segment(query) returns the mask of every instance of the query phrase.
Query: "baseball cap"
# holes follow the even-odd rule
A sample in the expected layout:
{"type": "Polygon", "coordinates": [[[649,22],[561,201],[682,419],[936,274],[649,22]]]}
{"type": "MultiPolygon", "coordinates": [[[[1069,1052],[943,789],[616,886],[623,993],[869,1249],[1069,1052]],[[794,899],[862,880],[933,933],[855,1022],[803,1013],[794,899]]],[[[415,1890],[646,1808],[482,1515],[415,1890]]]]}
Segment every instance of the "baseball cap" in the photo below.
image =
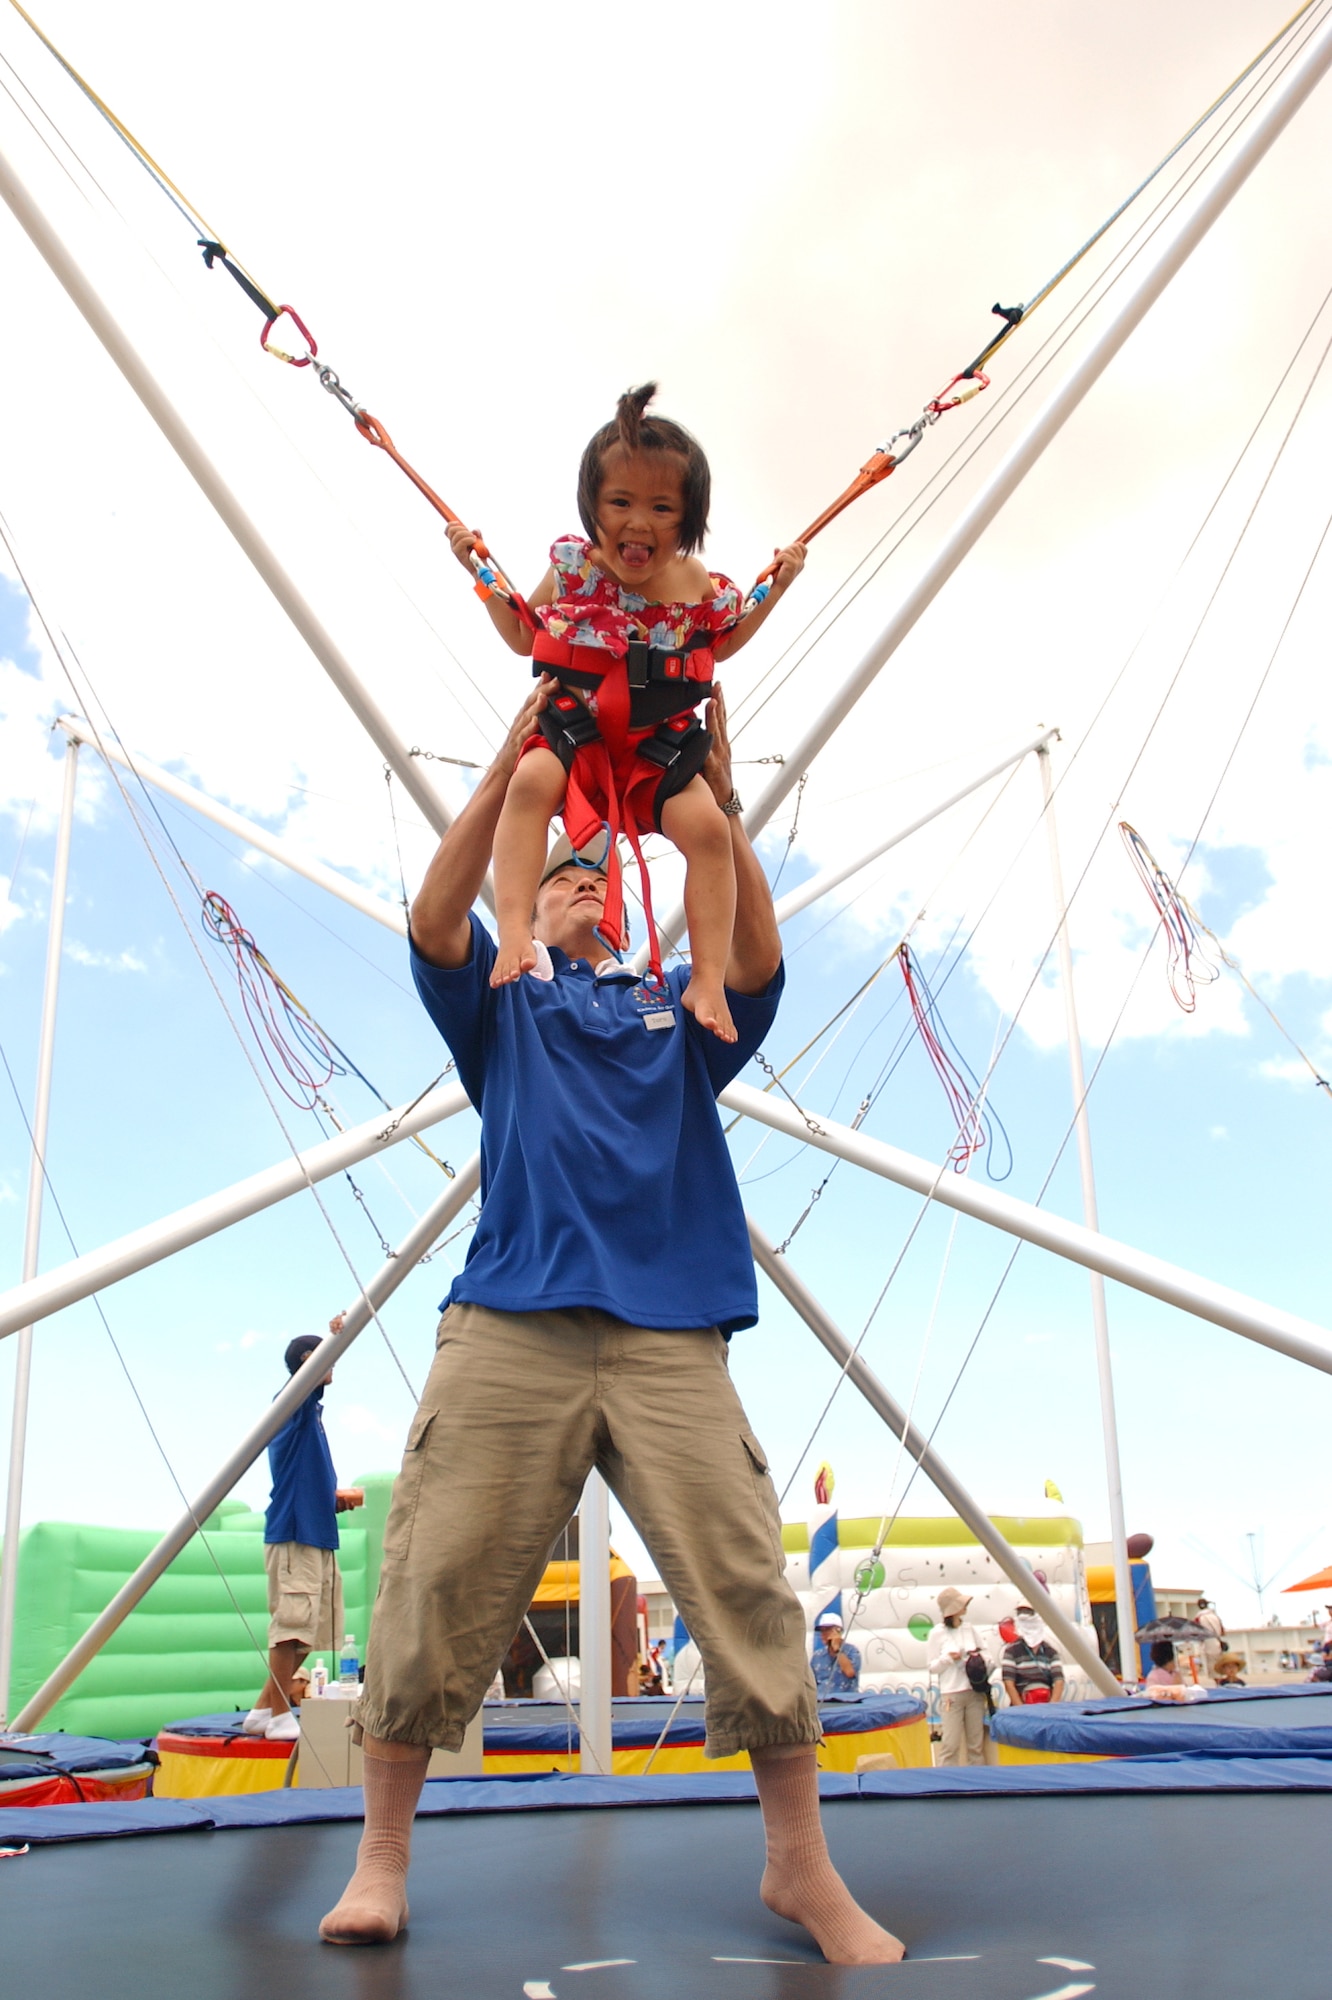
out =
{"type": "Polygon", "coordinates": [[[831,1612],[825,1612],[816,1619],[816,1629],[836,1628],[841,1630],[843,1622],[838,1614],[831,1612]]]}

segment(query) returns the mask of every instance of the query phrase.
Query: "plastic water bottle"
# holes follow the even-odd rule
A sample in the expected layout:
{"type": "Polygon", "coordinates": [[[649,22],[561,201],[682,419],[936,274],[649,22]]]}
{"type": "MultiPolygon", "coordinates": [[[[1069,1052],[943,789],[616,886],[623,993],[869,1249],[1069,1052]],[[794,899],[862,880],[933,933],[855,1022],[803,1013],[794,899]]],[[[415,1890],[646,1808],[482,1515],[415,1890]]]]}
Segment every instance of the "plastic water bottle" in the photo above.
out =
{"type": "Polygon", "coordinates": [[[339,1658],[339,1687],[354,1690],[359,1687],[359,1662],[354,1635],[349,1633],[344,1638],[339,1658]]]}

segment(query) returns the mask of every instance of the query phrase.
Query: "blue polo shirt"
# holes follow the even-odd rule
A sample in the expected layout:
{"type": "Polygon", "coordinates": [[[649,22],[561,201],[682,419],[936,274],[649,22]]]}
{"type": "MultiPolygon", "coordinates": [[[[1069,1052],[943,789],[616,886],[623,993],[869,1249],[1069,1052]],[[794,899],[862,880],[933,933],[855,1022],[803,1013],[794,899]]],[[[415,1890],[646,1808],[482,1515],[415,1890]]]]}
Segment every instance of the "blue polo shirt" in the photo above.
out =
{"type": "Polygon", "coordinates": [[[664,996],[627,969],[596,977],[590,963],[550,949],[556,976],[547,983],[528,976],[495,990],[488,983],[497,948],[474,914],[470,961],[454,971],[431,966],[413,950],[412,971],[421,999],[455,1059],[461,1081],[482,1117],[481,1214],[463,1269],[445,1302],[469,1302],[508,1312],[596,1308],[631,1323],[665,1330],[718,1326],[725,1334],[756,1323],[757,1289],[741,1201],[714,1099],[763,1042],[773,1022],[784,979],[782,968],[760,998],[727,992],[739,1040],[729,1046],[698,1025],[679,1003],[689,968],[671,968],[664,996]]]}
{"type": "Polygon", "coordinates": [[[336,1479],[322,1419],[322,1388],[311,1394],[268,1445],[272,1487],[265,1525],[265,1543],[295,1542],[318,1548],[336,1550],[339,1546],[336,1500],[336,1479]]]}

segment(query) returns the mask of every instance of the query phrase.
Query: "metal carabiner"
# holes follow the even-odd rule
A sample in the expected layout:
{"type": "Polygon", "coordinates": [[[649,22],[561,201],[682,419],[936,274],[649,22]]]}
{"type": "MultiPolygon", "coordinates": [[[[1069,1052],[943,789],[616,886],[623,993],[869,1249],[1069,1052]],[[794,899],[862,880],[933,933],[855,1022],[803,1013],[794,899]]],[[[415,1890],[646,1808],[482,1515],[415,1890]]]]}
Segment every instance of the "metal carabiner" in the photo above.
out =
{"type": "Polygon", "coordinates": [[[298,367],[308,366],[318,353],[317,343],[298,313],[288,304],[283,304],[271,318],[267,319],[260,336],[260,343],[265,352],[286,363],[298,367]],[[271,344],[269,337],[275,326],[283,316],[289,316],[297,327],[309,350],[305,356],[294,356],[271,344]]]}
{"type": "Polygon", "coordinates": [[[355,420],[359,420],[364,413],[362,408],[345,388],[336,372],[328,365],[322,365],[316,371],[317,379],[322,387],[340,403],[355,420]]]}

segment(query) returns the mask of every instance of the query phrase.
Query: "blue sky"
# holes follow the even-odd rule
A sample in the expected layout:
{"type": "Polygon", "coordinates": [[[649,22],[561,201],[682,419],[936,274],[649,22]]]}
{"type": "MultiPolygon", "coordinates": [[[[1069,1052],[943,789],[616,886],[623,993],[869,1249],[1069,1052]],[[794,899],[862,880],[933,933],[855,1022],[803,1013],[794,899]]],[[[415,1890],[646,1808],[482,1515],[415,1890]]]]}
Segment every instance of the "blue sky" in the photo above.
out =
{"type": "MultiPolygon", "coordinates": [[[[590,221],[622,289],[644,265],[685,275],[638,330],[580,301],[581,331],[479,282],[470,222],[454,213],[416,148],[317,57],[263,173],[238,155],[220,108],[259,11],[241,6],[214,105],[180,89],[200,22],[145,66],[75,0],[47,22],[258,268],[273,269],[328,330],[323,344],[524,575],[567,521],[577,445],[625,380],[660,373],[664,404],[705,434],[717,479],[715,558],[738,574],[840,484],[978,344],[996,291],[1033,285],[1277,26],[1264,8],[1133,7],[1107,28],[1054,4],[1006,21],[996,47],[979,9],[952,9],[948,90],[917,106],[909,88],[876,160],[854,132],[876,79],[912,77],[932,58],[938,12],[912,6],[777,10],[785,33],[759,47],[718,28],[726,58],[754,55],[739,128],[709,161],[712,186],[690,228],[636,155],[585,178],[573,149],[540,166],[544,111],[501,148],[468,115],[459,83],[440,72],[460,146],[471,143],[501,229],[576,287],[590,221]],[[316,160],[343,223],[375,200],[376,233],[360,252],[392,308],[368,305],[343,229],[295,198],[296,159],[316,160]],[[1006,158],[983,139],[1002,102],[1015,138],[1006,158]],[[545,237],[546,187],[580,191],[545,237]],[[441,258],[411,248],[443,223],[441,258]]],[[[1188,884],[1293,1034],[1326,1061],[1332,980],[1325,893],[1316,869],[1331,753],[1320,568],[1251,719],[1244,720],[1321,525],[1328,401],[1316,386],[1212,617],[1159,723],[1153,717],[1313,360],[1280,405],[1198,556],[1176,584],[1175,568],[1317,305],[1329,109],[1319,95],[815,768],[782,888],[862,846],[1041,723],[1059,722],[1060,811],[1071,882],[1121,809],[1170,867],[1203,827],[1188,884]],[[1141,629],[1148,640],[1098,713],[1141,629]]],[[[0,334],[10,375],[32,386],[18,414],[0,502],[49,616],[69,633],[97,703],[131,744],[385,893],[396,890],[396,855],[379,761],[4,216],[0,256],[28,285],[33,311],[0,334]],[[57,478],[51,430],[75,439],[79,479],[57,478]]],[[[116,273],[117,225],[85,213],[35,148],[27,165],[156,364],[413,742],[481,757],[522,694],[433,532],[304,384],[257,353],[253,326],[192,263],[184,231],[6,25],[4,49],[112,190],[136,242],[116,273]]],[[[50,1158],[55,1187],[83,1250],[282,1157],[287,1146],[115,787],[85,752],[69,911],[50,1158]]],[[[345,1255],[307,1197],[108,1292],[103,1303],[168,1469],[91,1304],[71,1309],[37,1343],[27,1517],[163,1523],[273,1392],[285,1340],[347,1301],[345,1255]]],[[[1102,1228],[1324,1325],[1329,1104],[1228,973],[1186,1020],[1169,999],[1158,945],[1115,1034],[1092,1097],[1102,1228]]],[[[1130,1528],[1155,1532],[1159,1575],[1218,1597],[1232,1623],[1252,1600],[1225,1572],[1245,1568],[1249,1530],[1298,1576],[1332,1557],[1321,1476],[1330,1392],[1325,1378],[1116,1286],[1109,1293],[1130,1528]]],[[[924,905],[920,960],[938,984],[957,933],[973,942],[942,991],[954,1038],[981,1070],[1049,937],[1048,882],[1035,769],[1023,769],[975,834],[995,786],[791,926],[790,990],[772,1047],[780,1065],[838,1008],[924,905]]],[[[957,1473],[994,1510],[1037,1504],[1048,1477],[1094,1537],[1106,1532],[1086,1275],[1024,1249],[938,1435],[957,1473]]],[[[398,948],[376,927],[173,806],[161,812],[190,867],[235,906],[293,989],[392,1100],[411,1097],[441,1060],[398,948]]],[[[45,723],[71,704],[17,589],[0,587],[0,1016],[24,1104],[31,1100],[59,753],[45,723]]],[[[919,1230],[864,1351],[901,1398],[921,1366],[918,1414],[933,1419],[990,1300],[1011,1246],[981,1226],[934,1213],[919,1230]]],[[[860,1331],[918,1205],[904,1192],[840,1166],[790,1254],[801,1274],[853,1335],[860,1331]]],[[[1006,1187],[1034,1197],[1069,1121],[1061,1012],[1051,976],[1026,1003],[992,1084],[1016,1163],[1006,1187]]],[[[1094,1062],[1119,1014],[1151,936],[1149,910],[1116,840],[1105,842],[1078,893],[1079,1000],[1094,1062]]],[[[808,1441],[832,1372],[803,1329],[767,1294],[760,1328],[735,1342],[735,1372],[784,1484],[808,1441]]],[[[768,754],[801,730],[948,528],[962,497],[949,496],[741,741],[740,755],[768,754]]],[[[379,1336],[370,1334],[338,1373],[328,1411],[339,1467],[348,1474],[392,1465],[411,1399],[379,1336]]],[[[803,1517],[824,1456],[849,1512],[886,1505],[896,1454],[851,1392],[840,1393],[786,1502],[803,1517]]],[[[733,704],[776,658],[911,491],[874,496],[818,545],[799,607],[794,598],[732,687],[733,704]]],[[[808,1102],[847,1118],[877,1073],[903,1017],[891,967],[809,1086],[808,1102]]],[[[866,1123],[869,1131],[931,1159],[947,1147],[946,1107],[918,1046],[909,1048],[866,1123]]],[[[746,1198],[764,1228],[785,1236],[827,1165],[775,1137],[746,1176],[746,1198]]],[[[435,1191],[437,1171],[409,1149],[357,1178],[390,1237],[435,1191]]],[[[442,1262],[409,1279],[384,1320],[409,1376],[419,1383],[429,1354],[442,1262]]],[[[0,1094],[0,1230],[16,1277],[26,1171],[22,1119],[0,1094]]],[[[344,1182],[325,1184],[329,1213],[357,1270],[379,1264],[375,1237],[344,1182]]],[[[297,74],[296,42],[266,17],[256,111],[297,74]]],[[[536,11],[497,10],[500,38],[550,53],[536,11]]],[[[685,8],[655,59],[683,64],[699,11],[685,8]]],[[[414,814],[398,800],[409,882],[429,852],[414,814]]],[[[1071,1148],[1052,1182],[1048,1205],[1077,1216],[1071,1148]]],[[[402,22],[365,29],[385,65],[403,56],[402,22]]],[[[469,1117],[431,1142],[454,1160],[474,1137],[469,1117]]],[[[610,63],[612,19],[588,14],[589,48],[610,63]]],[[[353,1081],[337,1087],[349,1121],[374,1107],[353,1081]]],[[[789,807],[762,851],[775,874],[789,807]]],[[[43,1262],[65,1255],[48,1213],[43,1262]]]]}

